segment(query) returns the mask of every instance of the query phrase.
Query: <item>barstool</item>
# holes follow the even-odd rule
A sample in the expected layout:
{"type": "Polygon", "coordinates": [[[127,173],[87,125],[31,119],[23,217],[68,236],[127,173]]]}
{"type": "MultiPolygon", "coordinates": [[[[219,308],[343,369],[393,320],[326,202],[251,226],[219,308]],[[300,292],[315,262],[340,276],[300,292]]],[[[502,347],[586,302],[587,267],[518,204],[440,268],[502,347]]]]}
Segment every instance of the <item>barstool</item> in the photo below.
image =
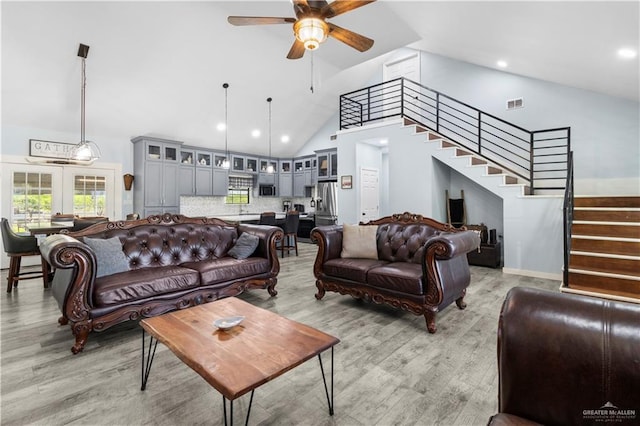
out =
{"type": "Polygon", "coordinates": [[[286,212],[285,222],[283,226],[284,235],[281,241],[281,256],[284,257],[285,249],[289,255],[290,250],[295,249],[296,256],[298,256],[297,234],[299,225],[299,212],[295,210],[291,210],[286,212]]]}
{"type": "Polygon", "coordinates": [[[8,275],[7,293],[11,293],[13,287],[17,287],[19,280],[24,279],[43,278],[44,288],[48,288],[49,274],[49,270],[48,263],[41,257],[41,271],[20,272],[21,257],[26,256],[41,256],[38,246],[36,237],[30,236],[23,236],[15,233],[11,228],[8,219],[2,218],[1,222],[3,246],[6,253],[10,258],[10,265],[8,275]]]}
{"type": "Polygon", "coordinates": [[[275,226],[276,224],[276,216],[275,212],[264,212],[260,214],[259,224],[262,225],[266,225],[275,226]]]}

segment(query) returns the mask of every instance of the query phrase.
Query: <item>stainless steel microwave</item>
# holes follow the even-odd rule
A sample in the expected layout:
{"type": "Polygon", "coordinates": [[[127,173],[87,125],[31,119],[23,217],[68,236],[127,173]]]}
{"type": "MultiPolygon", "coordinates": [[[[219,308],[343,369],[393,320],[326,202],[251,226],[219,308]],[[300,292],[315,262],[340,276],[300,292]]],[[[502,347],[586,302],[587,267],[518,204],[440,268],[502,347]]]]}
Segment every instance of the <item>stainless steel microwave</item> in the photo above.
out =
{"type": "Polygon", "coordinates": [[[259,195],[262,196],[275,196],[276,194],[276,190],[275,186],[271,185],[260,185],[259,188],[259,195]]]}

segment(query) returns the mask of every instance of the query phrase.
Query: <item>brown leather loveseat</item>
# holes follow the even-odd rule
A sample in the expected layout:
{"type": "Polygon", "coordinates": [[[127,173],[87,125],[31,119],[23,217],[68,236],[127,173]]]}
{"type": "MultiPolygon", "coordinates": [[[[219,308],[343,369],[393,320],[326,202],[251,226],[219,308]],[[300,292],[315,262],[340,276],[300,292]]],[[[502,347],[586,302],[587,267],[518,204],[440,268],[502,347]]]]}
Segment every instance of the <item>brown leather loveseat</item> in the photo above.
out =
{"type": "Polygon", "coordinates": [[[218,219],[196,218],[167,214],[133,221],[102,222],[78,232],[53,235],[43,241],[40,248],[43,257],[56,271],[52,285],[52,292],[62,312],[59,324],[70,324],[75,339],[72,353],[82,352],[90,331],[102,331],[118,323],[153,316],[239,294],[249,288],[266,288],[272,297],[277,294],[275,287],[280,268],[275,243],[282,238],[282,231],[276,227],[242,224],[231,224],[218,219]],[[255,249],[247,258],[236,254],[237,249],[248,239],[255,249]],[[108,244],[112,245],[111,252],[101,249],[108,244]]]}
{"type": "Polygon", "coordinates": [[[585,296],[520,287],[515,287],[509,291],[502,307],[498,331],[499,413],[491,418],[489,424],[494,426],[513,425],[640,425],[640,305],[585,296]]]}
{"type": "Polygon", "coordinates": [[[455,301],[460,310],[467,306],[463,300],[470,281],[470,273],[466,253],[477,248],[480,242],[478,234],[411,213],[405,212],[365,223],[360,226],[377,226],[374,243],[377,254],[370,258],[343,257],[343,226],[323,226],[312,229],[311,238],[319,247],[314,266],[317,290],[316,298],[321,299],[328,290],[381,304],[385,304],[425,316],[428,332],[436,333],[435,314],[455,301]]]}

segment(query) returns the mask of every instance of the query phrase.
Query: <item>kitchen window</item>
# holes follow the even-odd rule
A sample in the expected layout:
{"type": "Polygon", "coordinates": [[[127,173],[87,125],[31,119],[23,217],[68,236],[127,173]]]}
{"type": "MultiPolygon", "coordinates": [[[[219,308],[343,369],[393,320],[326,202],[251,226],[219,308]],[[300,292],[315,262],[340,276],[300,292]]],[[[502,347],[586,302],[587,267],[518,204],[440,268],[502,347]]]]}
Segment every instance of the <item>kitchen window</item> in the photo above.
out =
{"type": "Polygon", "coordinates": [[[227,204],[249,204],[251,191],[253,186],[253,177],[229,176],[229,187],[225,202],[227,204]]]}

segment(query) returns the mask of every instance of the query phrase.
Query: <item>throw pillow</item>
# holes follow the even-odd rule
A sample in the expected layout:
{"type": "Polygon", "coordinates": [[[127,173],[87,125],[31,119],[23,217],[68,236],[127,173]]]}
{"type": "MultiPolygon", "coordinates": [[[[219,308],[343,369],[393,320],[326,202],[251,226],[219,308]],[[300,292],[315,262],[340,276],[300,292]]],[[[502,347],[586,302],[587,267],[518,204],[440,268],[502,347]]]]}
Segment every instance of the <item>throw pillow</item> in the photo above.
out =
{"type": "Polygon", "coordinates": [[[343,228],[342,249],[341,258],[355,258],[378,259],[377,244],[377,235],[378,225],[356,225],[344,224],[343,228]]]}
{"type": "Polygon", "coordinates": [[[113,274],[129,270],[129,263],[127,258],[122,249],[122,244],[117,236],[109,239],[88,238],[84,238],[84,242],[93,250],[96,256],[97,264],[97,269],[96,276],[99,277],[113,274]]]}
{"type": "Polygon", "coordinates": [[[259,237],[248,233],[244,231],[236,241],[235,245],[229,250],[228,255],[237,259],[245,259],[252,255],[257,247],[259,242],[259,237]]]}

